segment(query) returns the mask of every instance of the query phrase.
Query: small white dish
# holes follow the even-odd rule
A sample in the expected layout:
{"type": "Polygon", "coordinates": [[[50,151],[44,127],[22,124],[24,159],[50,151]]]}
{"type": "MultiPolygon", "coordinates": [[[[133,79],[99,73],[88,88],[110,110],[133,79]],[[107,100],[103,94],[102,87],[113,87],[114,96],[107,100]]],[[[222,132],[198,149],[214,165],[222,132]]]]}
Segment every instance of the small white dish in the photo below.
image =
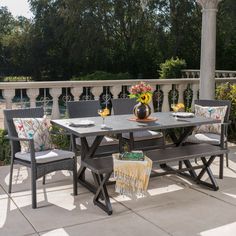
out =
{"type": "Polygon", "coordinates": [[[194,113],[186,112],[175,112],[177,113],[172,113],[173,116],[177,118],[177,117],[182,118],[190,118],[194,117],[194,113]]]}
{"type": "Polygon", "coordinates": [[[80,121],[73,123],[75,122],[71,122],[69,125],[73,127],[82,127],[91,126],[95,124],[95,122],[91,120],[80,120],[80,121]]]}

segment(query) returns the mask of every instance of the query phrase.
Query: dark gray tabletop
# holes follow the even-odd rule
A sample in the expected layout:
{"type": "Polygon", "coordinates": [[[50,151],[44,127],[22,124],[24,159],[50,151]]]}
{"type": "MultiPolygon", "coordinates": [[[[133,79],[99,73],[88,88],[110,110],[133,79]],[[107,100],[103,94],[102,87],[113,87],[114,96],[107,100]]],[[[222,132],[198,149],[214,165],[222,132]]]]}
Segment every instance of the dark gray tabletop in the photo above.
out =
{"type": "Polygon", "coordinates": [[[151,113],[151,117],[157,118],[157,120],[153,122],[141,122],[131,121],[128,119],[134,116],[130,115],[112,115],[105,118],[105,123],[108,127],[104,129],[101,128],[102,121],[101,117],[78,118],[72,119],[64,119],[52,120],[51,123],[56,125],[79,137],[95,136],[121,133],[138,131],[150,129],[153,130],[161,130],[165,129],[182,127],[197,126],[205,124],[220,123],[220,120],[214,120],[210,118],[197,117],[189,118],[180,118],[178,121],[174,118],[171,112],[159,112],[155,113],[151,113]],[[85,127],[73,127],[69,125],[71,122],[76,123],[82,120],[91,120],[95,122],[95,126],[85,127]]]}

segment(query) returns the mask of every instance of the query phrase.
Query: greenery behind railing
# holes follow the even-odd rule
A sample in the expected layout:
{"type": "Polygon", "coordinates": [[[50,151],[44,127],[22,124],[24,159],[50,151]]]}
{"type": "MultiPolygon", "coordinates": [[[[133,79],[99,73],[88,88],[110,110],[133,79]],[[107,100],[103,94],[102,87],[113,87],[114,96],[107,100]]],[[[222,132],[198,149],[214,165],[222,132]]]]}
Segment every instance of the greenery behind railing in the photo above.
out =
{"type": "Polygon", "coordinates": [[[236,84],[225,83],[217,87],[216,92],[216,99],[221,100],[230,100],[231,102],[231,108],[230,117],[231,123],[229,127],[229,139],[232,141],[236,141],[236,84]]]}
{"type": "Polygon", "coordinates": [[[9,140],[7,140],[5,136],[6,136],[7,132],[5,130],[1,129],[0,130],[0,165],[3,164],[9,164],[10,162],[10,147],[9,140]]]}
{"type": "Polygon", "coordinates": [[[0,77],[0,82],[25,82],[32,81],[32,77],[28,76],[7,76],[5,77],[0,77]]]}

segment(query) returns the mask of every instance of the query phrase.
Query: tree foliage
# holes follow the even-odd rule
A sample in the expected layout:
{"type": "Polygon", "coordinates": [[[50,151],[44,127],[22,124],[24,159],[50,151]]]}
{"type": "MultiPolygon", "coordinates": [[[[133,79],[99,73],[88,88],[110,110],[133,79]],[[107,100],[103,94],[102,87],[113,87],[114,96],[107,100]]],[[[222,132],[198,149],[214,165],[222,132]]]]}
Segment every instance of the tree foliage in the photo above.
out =
{"type": "MultiPolygon", "coordinates": [[[[29,0],[34,17],[30,20],[22,17],[15,19],[5,7],[0,8],[0,72],[9,75],[19,74],[32,76],[37,80],[58,80],[81,76],[98,71],[104,71],[115,74],[128,72],[135,78],[157,78],[161,63],[172,57],[184,58],[189,68],[198,69],[200,61],[201,25],[201,9],[195,1],[189,0],[185,1],[177,0],[150,0],[148,5],[143,12],[139,0],[29,0]]],[[[220,5],[218,21],[217,56],[217,69],[235,69],[234,59],[236,55],[236,29],[235,0],[225,0],[220,5]]]]}

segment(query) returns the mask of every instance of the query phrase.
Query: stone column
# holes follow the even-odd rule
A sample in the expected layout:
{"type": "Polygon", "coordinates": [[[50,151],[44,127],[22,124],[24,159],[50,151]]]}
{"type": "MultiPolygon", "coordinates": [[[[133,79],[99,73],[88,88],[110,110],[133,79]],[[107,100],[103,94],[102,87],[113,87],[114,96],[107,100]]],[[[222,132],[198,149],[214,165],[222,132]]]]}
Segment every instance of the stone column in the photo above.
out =
{"type": "Polygon", "coordinates": [[[60,118],[60,113],[59,108],[58,99],[61,94],[62,90],[61,88],[52,88],[51,90],[50,88],[50,93],[53,98],[52,114],[51,118],[53,119],[57,119],[60,118]]]}
{"type": "Polygon", "coordinates": [[[39,94],[39,89],[27,89],[27,95],[29,96],[30,100],[30,107],[36,107],[36,99],[39,94]]]}
{"type": "Polygon", "coordinates": [[[200,86],[200,99],[215,99],[215,71],[216,37],[216,18],[218,3],[222,0],[196,0],[202,7],[202,26],[201,47],[201,51],[200,86]]]}

